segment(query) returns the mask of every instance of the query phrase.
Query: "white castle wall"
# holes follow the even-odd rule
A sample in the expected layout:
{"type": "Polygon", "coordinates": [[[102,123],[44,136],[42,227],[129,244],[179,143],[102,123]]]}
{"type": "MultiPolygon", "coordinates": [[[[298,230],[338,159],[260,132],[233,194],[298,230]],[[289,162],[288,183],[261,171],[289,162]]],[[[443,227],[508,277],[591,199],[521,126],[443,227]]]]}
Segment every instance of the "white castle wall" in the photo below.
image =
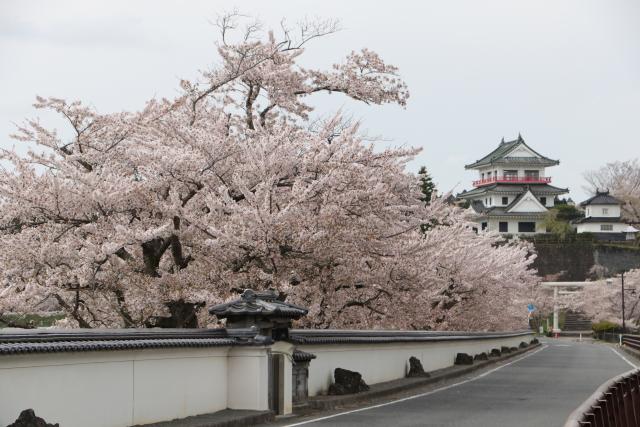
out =
{"type": "Polygon", "coordinates": [[[619,218],[621,215],[621,210],[620,206],[616,205],[591,205],[586,207],[585,214],[586,217],[606,217],[619,218]]]}
{"type": "Polygon", "coordinates": [[[352,344],[299,345],[298,349],[315,354],[317,358],[311,361],[309,368],[309,395],[313,396],[326,393],[332,381],[334,369],[338,367],[356,371],[362,374],[364,381],[368,384],[372,384],[404,378],[408,370],[408,361],[411,356],[419,358],[426,372],[453,366],[457,352],[461,352],[473,355],[483,352],[489,352],[494,348],[518,346],[520,342],[524,341],[528,343],[534,336],[529,334],[524,336],[501,338],[441,341],[436,341],[417,343],[352,344]]]}
{"type": "Polygon", "coordinates": [[[121,427],[155,422],[214,412],[227,408],[268,410],[267,389],[268,360],[266,347],[215,347],[211,348],[191,348],[102,351],[67,353],[46,353],[0,356],[0,426],[13,423],[23,409],[33,408],[38,416],[65,427],[121,427]]]}
{"type": "MultiPolygon", "coordinates": [[[[0,426],[12,423],[24,409],[32,408],[41,418],[65,427],[121,427],[165,421],[227,409],[267,410],[269,390],[269,354],[280,355],[278,360],[283,364],[278,382],[281,396],[280,408],[285,413],[291,412],[293,344],[281,341],[269,346],[233,346],[202,348],[169,348],[0,355],[0,426]]],[[[409,357],[418,357],[427,372],[452,366],[457,352],[476,354],[505,346],[512,347],[531,340],[533,336],[529,332],[520,334],[504,334],[496,336],[439,336],[435,339],[417,342],[310,344],[295,347],[316,355],[309,368],[309,392],[311,396],[326,392],[332,380],[334,369],[339,367],[359,371],[367,383],[371,384],[403,378],[406,374],[409,357]]]]}

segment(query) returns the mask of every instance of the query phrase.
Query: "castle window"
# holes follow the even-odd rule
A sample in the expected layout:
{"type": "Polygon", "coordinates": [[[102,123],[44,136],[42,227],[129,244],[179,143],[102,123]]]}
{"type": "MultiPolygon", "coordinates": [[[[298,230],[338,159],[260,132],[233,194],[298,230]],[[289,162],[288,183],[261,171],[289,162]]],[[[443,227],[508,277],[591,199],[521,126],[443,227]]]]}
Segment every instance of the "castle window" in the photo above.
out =
{"type": "Polygon", "coordinates": [[[508,197],[502,197],[502,205],[507,205],[508,203],[508,197]]]}
{"type": "Polygon", "coordinates": [[[499,222],[499,232],[503,232],[504,233],[508,232],[508,222],[499,222]]]}
{"type": "Polygon", "coordinates": [[[602,210],[602,214],[604,215],[608,215],[608,208],[603,208],[602,210]]]}
{"type": "Polygon", "coordinates": [[[603,231],[613,231],[613,225],[611,224],[601,224],[600,226],[600,230],[603,231]]]}
{"type": "Polygon", "coordinates": [[[482,222],[481,225],[482,230],[486,230],[487,228],[487,222],[482,222]]]}
{"type": "Polygon", "coordinates": [[[517,179],[518,175],[518,170],[504,170],[504,176],[505,180],[513,180],[517,179]]]}
{"type": "Polygon", "coordinates": [[[535,222],[518,222],[518,232],[535,232],[535,222]]]}
{"type": "Polygon", "coordinates": [[[539,171],[537,170],[525,170],[525,178],[528,180],[538,180],[539,178],[539,171]]]}
{"type": "Polygon", "coordinates": [[[547,199],[545,198],[547,197],[541,197],[540,200],[541,204],[545,206],[546,206],[547,199]]]}

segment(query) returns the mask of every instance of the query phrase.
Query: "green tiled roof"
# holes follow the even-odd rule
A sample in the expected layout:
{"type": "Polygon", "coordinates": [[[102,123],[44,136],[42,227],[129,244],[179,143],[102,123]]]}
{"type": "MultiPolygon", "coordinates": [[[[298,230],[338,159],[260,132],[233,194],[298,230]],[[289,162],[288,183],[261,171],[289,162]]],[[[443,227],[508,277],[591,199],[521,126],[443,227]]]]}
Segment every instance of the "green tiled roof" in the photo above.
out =
{"type": "Polygon", "coordinates": [[[574,224],[591,223],[623,223],[623,222],[620,217],[587,217],[585,218],[581,218],[574,221],[573,222],[574,224]]]}
{"type": "Polygon", "coordinates": [[[620,205],[624,204],[622,201],[610,195],[609,191],[605,191],[601,192],[596,189],[596,195],[579,204],[581,206],[596,205],[620,205]]]}
{"type": "Polygon", "coordinates": [[[502,140],[498,147],[490,153],[482,158],[470,164],[465,165],[465,169],[472,169],[484,166],[507,163],[512,164],[517,163],[521,164],[545,166],[553,166],[559,164],[559,161],[550,159],[538,153],[526,144],[521,136],[519,134],[518,139],[511,141],[506,141],[502,140]],[[509,157],[508,155],[512,150],[521,145],[525,146],[539,157],[509,157]]]}
{"type": "Polygon", "coordinates": [[[515,218],[521,218],[525,217],[534,218],[543,218],[546,214],[546,212],[508,212],[508,206],[494,207],[489,208],[485,207],[482,202],[477,201],[477,202],[472,203],[471,207],[480,217],[489,218],[501,217],[502,218],[508,217],[515,218]]]}
{"type": "Polygon", "coordinates": [[[556,187],[548,184],[491,184],[457,194],[458,198],[468,199],[490,193],[505,194],[518,194],[525,193],[529,189],[535,195],[558,195],[568,193],[569,189],[556,187]]]}

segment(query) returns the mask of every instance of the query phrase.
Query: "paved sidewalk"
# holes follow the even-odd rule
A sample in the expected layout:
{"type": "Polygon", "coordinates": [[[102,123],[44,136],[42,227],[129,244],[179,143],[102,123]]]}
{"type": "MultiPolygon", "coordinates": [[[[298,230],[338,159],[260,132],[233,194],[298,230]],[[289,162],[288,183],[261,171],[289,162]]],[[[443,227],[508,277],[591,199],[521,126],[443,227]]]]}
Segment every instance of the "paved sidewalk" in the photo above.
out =
{"type": "Polygon", "coordinates": [[[232,410],[227,409],[215,413],[196,416],[170,421],[144,425],[138,427],[237,427],[254,426],[258,424],[264,423],[274,420],[274,412],[268,411],[232,410]]]}

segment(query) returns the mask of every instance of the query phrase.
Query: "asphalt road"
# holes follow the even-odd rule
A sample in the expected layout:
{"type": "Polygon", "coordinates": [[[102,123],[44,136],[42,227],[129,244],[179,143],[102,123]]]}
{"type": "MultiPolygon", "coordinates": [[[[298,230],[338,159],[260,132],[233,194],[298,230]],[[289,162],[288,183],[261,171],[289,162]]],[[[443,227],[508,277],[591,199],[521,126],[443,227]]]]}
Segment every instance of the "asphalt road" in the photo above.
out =
{"type": "Polygon", "coordinates": [[[337,414],[333,413],[307,420],[291,421],[290,425],[319,426],[458,426],[486,426],[543,427],[562,426],[568,415],[609,378],[633,368],[607,345],[584,342],[580,343],[567,340],[549,340],[542,349],[506,365],[488,370],[467,378],[461,378],[421,396],[392,403],[386,403],[366,409],[356,409],[337,414]]]}

